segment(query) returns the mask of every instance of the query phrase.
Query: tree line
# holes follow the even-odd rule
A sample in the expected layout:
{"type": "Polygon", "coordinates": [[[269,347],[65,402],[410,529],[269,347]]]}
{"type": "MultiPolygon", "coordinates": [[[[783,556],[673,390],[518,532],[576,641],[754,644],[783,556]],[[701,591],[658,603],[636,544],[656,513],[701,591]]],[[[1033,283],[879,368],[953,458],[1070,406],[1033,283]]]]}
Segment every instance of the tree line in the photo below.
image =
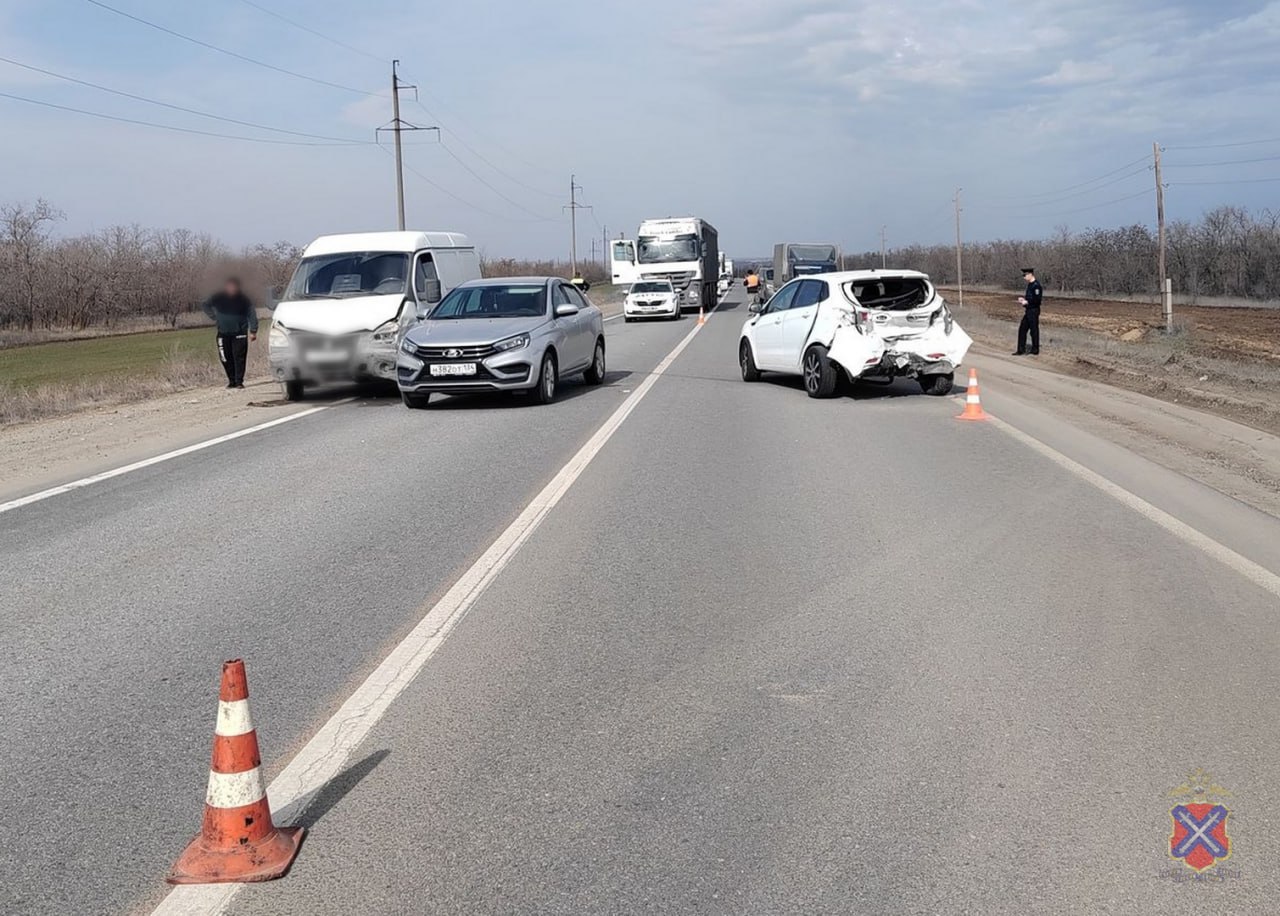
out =
{"type": "MultiPolygon", "coordinates": [[[[1061,227],[1048,239],[1031,241],[1003,240],[963,244],[962,263],[965,283],[1012,288],[1021,286],[1021,268],[1034,267],[1047,291],[1061,293],[1158,297],[1158,242],[1155,232],[1142,224],[1113,228],[1091,228],[1076,232],[1061,227]]],[[[1222,207],[1209,211],[1198,222],[1176,221],[1167,226],[1167,270],[1176,294],[1192,299],[1218,297],[1257,300],[1280,300],[1280,212],[1265,210],[1258,214],[1239,207],[1222,207]]],[[[892,249],[888,254],[889,265],[922,270],[939,283],[956,283],[956,253],[954,245],[913,246],[892,249]]],[[[880,251],[846,255],[846,264],[850,269],[880,267],[880,251]]]]}
{"type": "MultiPolygon", "coordinates": [[[[210,235],[185,229],[152,230],[135,225],[114,226],[87,234],[63,237],[55,233],[65,214],[45,200],[0,205],[0,329],[32,331],[109,331],[118,326],[134,327],[140,319],[176,327],[182,317],[198,310],[200,303],[227,276],[239,276],[255,300],[262,301],[268,290],[283,291],[303,251],[297,244],[285,241],[233,250],[210,235]]],[[[572,275],[568,262],[481,258],[485,275],[572,275]]],[[[605,278],[605,269],[588,261],[578,266],[585,277],[594,282],[605,278]]]]}

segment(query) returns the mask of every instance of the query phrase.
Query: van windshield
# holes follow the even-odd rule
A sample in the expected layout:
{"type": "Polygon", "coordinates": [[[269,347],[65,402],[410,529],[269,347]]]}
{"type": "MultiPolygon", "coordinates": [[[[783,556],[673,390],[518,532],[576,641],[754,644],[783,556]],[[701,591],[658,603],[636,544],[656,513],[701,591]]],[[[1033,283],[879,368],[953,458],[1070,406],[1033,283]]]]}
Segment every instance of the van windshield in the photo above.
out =
{"type": "Polygon", "coordinates": [[[399,252],[361,252],[323,255],[304,258],[296,270],[285,296],[287,300],[346,298],[375,295],[406,295],[411,255],[399,252]]]}

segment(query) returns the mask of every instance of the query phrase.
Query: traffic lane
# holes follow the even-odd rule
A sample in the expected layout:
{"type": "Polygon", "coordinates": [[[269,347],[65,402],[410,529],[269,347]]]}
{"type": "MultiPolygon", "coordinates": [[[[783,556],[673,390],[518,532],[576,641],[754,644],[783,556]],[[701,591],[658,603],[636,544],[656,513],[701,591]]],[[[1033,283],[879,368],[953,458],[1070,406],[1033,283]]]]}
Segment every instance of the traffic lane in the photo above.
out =
{"type": "Polygon", "coordinates": [[[159,898],[160,878],[199,823],[220,661],[245,655],[268,769],[297,747],[419,618],[421,603],[442,592],[691,326],[686,322],[608,328],[610,379],[602,389],[571,382],[548,408],[511,398],[442,398],[439,409],[412,412],[387,399],[365,400],[0,515],[0,548],[14,574],[0,584],[0,633],[9,661],[0,677],[6,700],[0,723],[8,740],[0,758],[0,800],[9,815],[0,820],[0,860],[9,879],[0,890],[0,912],[100,913],[159,898]],[[130,856],[119,857],[120,834],[130,835],[130,856]]]}
{"type": "Polygon", "coordinates": [[[1231,826],[1248,880],[1213,889],[1215,911],[1258,912],[1273,893],[1277,840],[1264,825],[1277,804],[1273,601],[1255,588],[990,426],[955,423],[950,400],[912,397],[814,402],[785,385],[733,383],[734,329],[712,320],[477,604],[352,761],[363,777],[320,816],[289,880],[241,892],[232,913],[451,912],[1151,912],[1183,907],[1194,888],[1156,877],[1168,865],[1169,793],[1193,766],[1208,766],[1235,791],[1241,820],[1231,826]],[[1187,656],[1217,676],[1188,696],[1187,656]],[[958,531],[966,550],[948,549],[958,531]]]}

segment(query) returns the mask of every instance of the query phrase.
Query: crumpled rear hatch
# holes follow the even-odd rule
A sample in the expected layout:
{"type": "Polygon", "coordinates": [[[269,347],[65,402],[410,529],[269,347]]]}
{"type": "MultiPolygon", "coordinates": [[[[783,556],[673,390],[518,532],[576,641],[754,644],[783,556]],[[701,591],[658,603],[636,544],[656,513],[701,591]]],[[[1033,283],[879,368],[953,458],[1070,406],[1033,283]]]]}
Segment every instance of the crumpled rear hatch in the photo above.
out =
{"type": "Polygon", "coordinates": [[[875,331],[886,339],[914,335],[926,331],[934,321],[938,320],[944,305],[942,298],[938,296],[931,282],[926,277],[887,273],[879,273],[872,279],[850,281],[845,292],[865,310],[875,331]]]}

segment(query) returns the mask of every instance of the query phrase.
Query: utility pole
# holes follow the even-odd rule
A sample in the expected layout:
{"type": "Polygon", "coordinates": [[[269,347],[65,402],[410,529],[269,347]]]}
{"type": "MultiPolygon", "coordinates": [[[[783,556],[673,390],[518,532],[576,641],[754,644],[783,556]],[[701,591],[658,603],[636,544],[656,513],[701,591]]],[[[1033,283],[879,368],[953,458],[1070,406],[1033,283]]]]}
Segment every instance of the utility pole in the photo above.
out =
{"type": "Polygon", "coordinates": [[[575,277],[577,273],[577,259],[576,214],[579,209],[593,209],[589,206],[584,206],[577,202],[576,193],[584,189],[576,183],[576,175],[571,175],[570,188],[570,202],[564,209],[569,209],[571,220],[571,271],[575,277]]]}
{"type": "Polygon", "coordinates": [[[1158,272],[1162,306],[1167,333],[1172,335],[1173,329],[1172,286],[1171,279],[1167,277],[1166,235],[1164,193],[1162,174],[1161,148],[1158,141],[1153,143],[1154,167],[1156,187],[1157,218],[1158,226],[1158,272]]]}
{"type": "Polygon", "coordinates": [[[402,132],[425,130],[439,132],[438,127],[420,127],[403,121],[400,116],[400,89],[411,89],[416,92],[417,87],[401,82],[398,77],[398,60],[392,60],[392,96],[393,118],[390,124],[378,129],[377,133],[388,129],[394,134],[394,154],[396,171],[397,223],[399,230],[404,231],[406,226],[402,144],[402,132]]]}
{"type": "Polygon", "coordinates": [[[961,219],[961,200],[962,188],[957,188],[954,199],[956,228],[956,259],[958,294],[958,306],[964,307],[963,291],[962,254],[961,219]]]}
{"type": "Polygon", "coordinates": [[[887,265],[886,258],[886,226],[882,225],[880,232],[882,269],[885,269],[887,265]]]}
{"type": "Polygon", "coordinates": [[[610,264],[609,245],[607,224],[602,227],[602,235],[601,264],[608,271],[610,264]]]}
{"type": "Polygon", "coordinates": [[[596,265],[597,261],[597,257],[596,253],[597,247],[597,241],[593,236],[591,240],[591,263],[596,265]]]}

